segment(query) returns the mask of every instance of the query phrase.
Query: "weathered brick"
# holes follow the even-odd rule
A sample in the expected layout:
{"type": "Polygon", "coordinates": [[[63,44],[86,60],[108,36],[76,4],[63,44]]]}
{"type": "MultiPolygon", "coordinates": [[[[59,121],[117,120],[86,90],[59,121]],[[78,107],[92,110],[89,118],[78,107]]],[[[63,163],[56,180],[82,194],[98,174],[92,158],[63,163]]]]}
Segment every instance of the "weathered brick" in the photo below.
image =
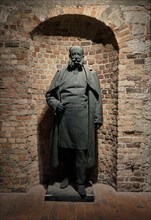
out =
{"type": "Polygon", "coordinates": [[[84,49],[87,64],[98,73],[101,83],[103,98],[104,124],[97,133],[98,137],[98,177],[100,182],[112,184],[115,188],[116,180],[118,190],[125,191],[137,191],[144,190],[149,188],[148,171],[150,164],[148,157],[149,153],[146,149],[149,144],[149,106],[146,101],[149,96],[149,70],[150,72],[149,58],[150,54],[149,49],[149,19],[147,7],[129,7],[120,5],[115,16],[115,10],[109,10],[111,5],[99,3],[101,7],[94,3],[86,3],[86,7],[81,6],[79,7],[72,6],[71,1],[65,1],[66,7],[64,7],[63,3],[59,3],[59,8],[50,0],[47,7],[38,4],[38,0],[34,7],[29,4],[24,3],[24,12],[18,8],[18,4],[13,4],[17,12],[17,18],[14,17],[13,10],[5,11],[7,16],[3,16],[1,36],[2,38],[0,45],[1,49],[0,55],[3,60],[3,65],[1,65],[2,75],[2,99],[1,103],[2,123],[2,137],[1,142],[3,147],[2,164],[7,168],[2,170],[3,176],[7,170],[8,174],[4,181],[6,190],[19,191],[26,191],[28,185],[38,182],[40,173],[38,164],[39,162],[37,147],[39,147],[41,153],[41,157],[45,162],[44,169],[42,172],[45,179],[50,178],[51,171],[49,153],[49,123],[50,119],[47,115],[47,110],[45,98],[45,94],[56,71],[68,63],[68,50],[71,45],[82,45],[84,49]],[[70,13],[71,17],[65,22],[63,15],[69,16],[70,13]],[[35,31],[31,39],[28,33],[35,31]],[[57,19],[58,23],[53,23],[53,18],[57,19]],[[56,27],[61,24],[63,27],[56,27]],[[50,8],[48,13],[46,8],[50,8]],[[38,10],[38,15],[34,13],[38,10]],[[143,20],[140,15],[144,15],[143,20]],[[76,26],[72,26],[76,21],[76,26]],[[28,166],[28,171],[24,171],[28,166]],[[12,176],[14,170],[15,176],[12,176]]]}
{"type": "Polygon", "coordinates": [[[137,88],[126,88],[126,92],[129,93],[142,93],[142,89],[140,88],[141,89],[137,88]]]}
{"type": "Polygon", "coordinates": [[[135,59],[134,62],[134,64],[144,64],[145,62],[145,60],[143,59],[135,59]]]}
{"type": "Polygon", "coordinates": [[[138,53],[133,53],[135,54],[128,54],[125,56],[129,59],[133,59],[138,57],[138,53]]]}
{"type": "Polygon", "coordinates": [[[5,42],[5,47],[19,47],[19,42],[17,41],[7,41],[9,42],[5,42]]]}

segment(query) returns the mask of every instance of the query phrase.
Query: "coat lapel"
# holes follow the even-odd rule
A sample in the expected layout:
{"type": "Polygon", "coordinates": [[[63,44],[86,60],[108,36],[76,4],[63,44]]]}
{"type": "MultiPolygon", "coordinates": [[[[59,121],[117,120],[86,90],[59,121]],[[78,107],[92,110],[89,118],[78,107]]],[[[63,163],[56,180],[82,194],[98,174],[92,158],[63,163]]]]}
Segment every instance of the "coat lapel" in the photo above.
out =
{"type": "Polygon", "coordinates": [[[100,87],[97,82],[98,82],[97,78],[96,80],[97,74],[90,69],[90,71],[87,66],[84,66],[84,69],[86,74],[87,82],[90,88],[97,93],[97,97],[99,97],[100,91],[100,87]]]}

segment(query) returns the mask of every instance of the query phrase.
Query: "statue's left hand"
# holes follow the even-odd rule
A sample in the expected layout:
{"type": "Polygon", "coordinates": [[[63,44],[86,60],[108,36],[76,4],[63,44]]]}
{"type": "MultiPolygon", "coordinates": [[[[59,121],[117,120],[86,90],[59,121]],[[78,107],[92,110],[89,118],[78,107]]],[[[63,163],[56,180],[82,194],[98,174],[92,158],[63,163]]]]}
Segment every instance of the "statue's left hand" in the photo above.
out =
{"type": "Polygon", "coordinates": [[[63,112],[65,109],[65,108],[61,102],[60,102],[57,107],[56,112],[59,113],[63,112]]]}

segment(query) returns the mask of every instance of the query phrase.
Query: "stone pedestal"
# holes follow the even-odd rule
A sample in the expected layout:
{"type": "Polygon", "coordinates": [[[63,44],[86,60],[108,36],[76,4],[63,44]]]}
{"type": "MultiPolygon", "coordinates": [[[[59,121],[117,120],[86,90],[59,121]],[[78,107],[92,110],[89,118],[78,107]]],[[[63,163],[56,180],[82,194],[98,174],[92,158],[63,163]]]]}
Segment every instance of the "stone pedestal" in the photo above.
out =
{"type": "Polygon", "coordinates": [[[49,184],[45,197],[45,201],[60,201],[83,202],[92,202],[94,201],[94,197],[92,185],[89,182],[86,186],[86,188],[87,196],[85,198],[81,198],[81,197],[76,190],[76,186],[73,184],[69,185],[67,188],[63,189],[60,188],[60,182],[56,182],[52,184],[49,184]]]}

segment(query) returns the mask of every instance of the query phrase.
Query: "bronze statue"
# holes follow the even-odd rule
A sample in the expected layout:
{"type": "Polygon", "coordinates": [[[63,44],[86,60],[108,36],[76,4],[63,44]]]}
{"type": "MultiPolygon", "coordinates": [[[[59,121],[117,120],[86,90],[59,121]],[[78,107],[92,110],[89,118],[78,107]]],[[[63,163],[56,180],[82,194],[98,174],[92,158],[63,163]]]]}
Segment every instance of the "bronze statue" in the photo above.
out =
{"type": "Polygon", "coordinates": [[[64,179],[61,183],[60,188],[64,188],[68,186],[69,182],[72,175],[73,169],[75,167],[77,187],[77,190],[80,195],[84,197],[86,196],[85,184],[86,178],[86,169],[91,167],[95,165],[95,135],[96,129],[99,129],[103,122],[102,104],[101,95],[100,85],[97,73],[93,71],[86,66],[83,61],[84,57],[84,53],[83,49],[79,46],[74,46],[69,49],[69,62],[67,66],[57,72],[46,95],[46,100],[49,106],[51,106],[54,112],[54,126],[51,132],[51,136],[52,164],[55,168],[59,165],[60,161],[64,163],[64,179]]]}

